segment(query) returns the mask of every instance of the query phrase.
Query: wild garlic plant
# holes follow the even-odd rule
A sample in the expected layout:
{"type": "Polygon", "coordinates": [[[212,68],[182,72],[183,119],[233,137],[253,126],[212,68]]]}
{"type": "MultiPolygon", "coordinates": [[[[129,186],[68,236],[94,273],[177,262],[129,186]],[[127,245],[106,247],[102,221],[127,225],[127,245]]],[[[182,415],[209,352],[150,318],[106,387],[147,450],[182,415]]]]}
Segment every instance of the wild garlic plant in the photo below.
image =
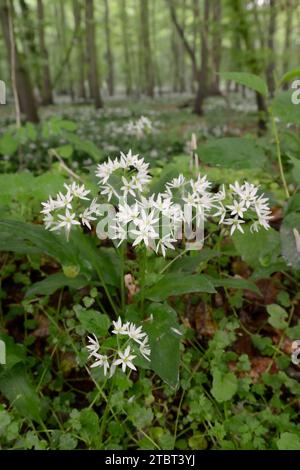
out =
{"type": "MultiPolygon", "coordinates": [[[[174,250],[179,239],[187,241],[194,225],[202,227],[208,219],[218,223],[224,232],[232,234],[237,230],[244,234],[244,227],[248,225],[253,232],[270,227],[271,212],[267,198],[259,191],[259,187],[247,182],[240,184],[236,182],[226,189],[224,185],[217,190],[205,175],[199,173],[196,179],[188,179],[182,174],[166,183],[162,192],[150,193],[151,177],[149,173],[149,164],[130,150],[127,154],[121,153],[119,158],[111,159],[97,166],[96,173],[100,189],[97,197],[91,197],[91,190],[75,182],[65,186],[65,190],[43,203],[42,211],[46,230],[58,232],[64,231],[68,241],[72,231],[84,227],[90,230],[96,226],[96,232],[99,238],[110,238],[121,260],[120,309],[115,303],[105,283],[103,275],[97,271],[102,285],[115,315],[124,315],[126,302],[124,281],[126,272],[125,265],[127,251],[126,246],[131,245],[136,252],[139,266],[138,295],[140,306],[140,313],[144,313],[144,295],[146,283],[147,263],[147,253],[151,251],[165,257],[174,250]]],[[[118,352],[118,357],[99,353],[98,342],[90,344],[91,357],[96,359],[95,363],[111,373],[114,366],[127,364],[130,368],[136,356],[127,342],[118,352]]],[[[126,323],[119,336],[127,335],[127,339],[133,339],[134,326],[126,323]]],[[[145,356],[148,349],[147,340],[144,345],[140,344],[140,353],[145,356]]],[[[196,245],[197,249],[201,248],[203,244],[196,245]]]]}

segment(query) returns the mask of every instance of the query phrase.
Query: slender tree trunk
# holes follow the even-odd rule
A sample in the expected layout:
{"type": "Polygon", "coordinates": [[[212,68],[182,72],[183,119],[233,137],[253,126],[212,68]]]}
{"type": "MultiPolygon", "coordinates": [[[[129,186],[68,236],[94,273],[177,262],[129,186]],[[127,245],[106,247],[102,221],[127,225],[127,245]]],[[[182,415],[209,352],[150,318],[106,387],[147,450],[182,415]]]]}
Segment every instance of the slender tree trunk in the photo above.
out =
{"type": "Polygon", "coordinates": [[[144,77],[145,89],[146,94],[150,97],[154,97],[154,72],[152,56],[151,44],[150,39],[149,16],[149,5],[148,0],[140,0],[140,13],[141,31],[142,51],[143,73],[144,77]]]}
{"type": "Polygon", "coordinates": [[[23,50],[28,58],[34,58],[34,61],[30,61],[30,67],[31,75],[34,82],[40,90],[41,87],[41,82],[40,69],[37,58],[38,58],[39,54],[36,42],[35,34],[35,30],[32,26],[34,19],[31,14],[32,13],[26,1],[24,0],[20,0],[20,6],[22,14],[21,32],[21,36],[23,44],[23,50]]]}
{"type": "Polygon", "coordinates": [[[39,44],[40,48],[41,66],[42,73],[41,76],[41,96],[43,105],[48,105],[53,104],[52,86],[51,79],[48,57],[48,52],[46,46],[45,40],[44,23],[45,22],[44,15],[44,8],[42,0],[37,0],[37,8],[38,26],[39,44]]]}
{"type": "MultiPolygon", "coordinates": [[[[30,79],[29,75],[25,67],[22,63],[16,46],[11,40],[10,27],[10,14],[9,9],[10,7],[12,13],[12,2],[5,0],[0,0],[0,16],[3,32],[4,40],[6,45],[12,76],[14,75],[16,80],[16,89],[21,112],[25,114],[27,120],[35,123],[39,122],[36,103],[30,79]],[[14,56],[14,61],[10,60],[14,56]]],[[[13,29],[12,32],[14,34],[13,29]]]]}
{"type": "Polygon", "coordinates": [[[76,57],[78,76],[78,97],[86,100],[85,81],[85,71],[84,67],[85,61],[83,46],[82,42],[83,34],[81,24],[81,19],[82,15],[81,6],[79,0],[73,0],[73,5],[74,27],[77,32],[75,40],[76,44],[76,57]]]}
{"type": "MultiPolygon", "coordinates": [[[[66,12],[65,10],[66,4],[65,0],[60,0],[59,4],[60,10],[60,18],[62,45],[62,49],[64,53],[66,49],[66,45],[68,42],[68,37],[67,33],[68,31],[67,27],[66,12]]],[[[70,55],[68,59],[69,63],[68,62],[69,67],[67,73],[67,84],[68,92],[71,98],[71,101],[74,101],[73,78],[72,67],[72,63],[69,59],[71,55],[72,49],[71,47],[70,51],[70,55]]],[[[72,40],[72,44],[73,46],[73,42],[72,40]]]]}
{"type": "Polygon", "coordinates": [[[86,10],[86,31],[87,51],[87,55],[89,71],[89,80],[90,94],[94,101],[95,107],[99,108],[103,107],[100,91],[98,70],[97,63],[97,54],[95,36],[94,9],[94,4],[93,0],[85,0],[86,10]]]}
{"type": "MultiPolygon", "coordinates": [[[[244,6],[241,2],[241,0],[231,0],[231,4],[232,10],[234,17],[234,24],[238,24],[238,32],[245,45],[247,54],[247,58],[246,62],[251,72],[258,75],[261,73],[261,68],[259,63],[257,59],[256,51],[253,45],[248,23],[245,16],[244,6]]],[[[258,133],[261,134],[266,131],[266,119],[267,109],[265,101],[263,96],[256,91],[256,100],[258,112],[258,133]]]]}
{"type": "Polygon", "coordinates": [[[106,47],[106,56],[108,68],[108,75],[107,79],[109,95],[112,96],[114,95],[114,58],[112,53],[111,42],[110,19],[109,1],[108,0],[104,0],[105,8],[105,25],[106,47]]]}
{"type": "MultiPolygon", "coordinates": [[[[178,43],[179,61],[179,92],[181,92],[182,93],[186,91],[186,77],[185,56],[185,51],[184,46],[178,35],[178,31],[177,34],[178,43]]],[[[183,0],[182,9],[182,24],[183,30],[185,29],[186,25],[186,0],[183,0]]]]}
{"type": "MultiPolygon", "coordinates": [[[[199,43],[199,33],[200,15],[199,0],[193,0],[192,4],[193,16],[193,50],[195,58],[196,58],[196,52],[200,46],[199,43]]],[[[193,94],[198,87],[198,85],[197,87],[199,76],[199,69],[197,65],[197,61],[196,59],[194,64],[193,62],[192,78],[191,83],[191,90],[193,94]]]]}
{"type": "Polygon", "coordinates": [[[172,24],[171,33],[171,50],[172,54],[171,55],[171,73],[173,80],[172,86],[173,90],[173,92],[178,92],[179,90],[179,84],[178,84],[180,72],[179,74],[179,66],[180,68],[179,61],[179,60],[178,37],[177,32],[174,26],[172,24]]]}
{"type": "Polygon", "coordinates": [[[275,68],[275,57],[274,38],[276,26],[276,9],[275,0],[269,0],[269,4],[270,14],[268,32],[267,47],[268,45],[268,60],[266,72],[266,76],[270,95],[272,97],[274,96],[275,88],[275,80],[274,76],[275,68]]]}
{"type": "Polygon", "coordinates": [[[120,10],[122,30],[122,35],[124,55],[124,67],[126,87],[126,95],[129,96],[132,94],[132,83],[131,62],[128,32],[128,22],[126,6],[126,0],[120,0],[120,6],[121,4],[120,10]]]}
{"type": "Polygon", "coordinates": [[[204,8],[203,23],[201,26],[201,67],[200,72],[198,76],[198,86],[197,93],[194,104],[194,112],[198,115],[203,115],[203,106],[204,100],[207,95],[208,87],[208,57],[209,53],[208,46],[208,26],[210,10],[210,0],[204,0],[204,8]]]}
{"type": "MultiPolygon", "coordinates": [[[[284,43],[283,58],[283,62],[282,75],[284,75],[289,69],[289,65],[290,61],[289,60],[290,57],[288,51],[290,50],[291,44],[291,37],[293,18],[293,0],[285,0],[285,36],[284,43]]],[[[288,89],[289,85],[287,81],[284,85],[284,89],[288,89]]]]}
{"type": "Polygon", "coordinates": [[[156,83],[158,90],[159,96],[163,95],[162,94],[162,84],[160,70],[158,62],[158,57],[157,50],[158,52],[157,35],[157,23],[156,18],[157,18],[156,14],[157,2],[156,0],[152,0],[151,5],[152,6],[151,13],[151,23],[152,27],[153,49],[153,61],[154,83],[156,83]]]}
{"type": "Polygon", "coordinates": [[[221,22],[222,16],[221,4],[221,0],[213,0],[212,5],[213,7],[212,11],[213,15],[213,23],[212,46],[212,54],[213,74],[214,72],[213,81],[213,87],[217,93],[219,90],[220,82],[219,75],[221,62],[222,44],[222,26],[221,22]]]}

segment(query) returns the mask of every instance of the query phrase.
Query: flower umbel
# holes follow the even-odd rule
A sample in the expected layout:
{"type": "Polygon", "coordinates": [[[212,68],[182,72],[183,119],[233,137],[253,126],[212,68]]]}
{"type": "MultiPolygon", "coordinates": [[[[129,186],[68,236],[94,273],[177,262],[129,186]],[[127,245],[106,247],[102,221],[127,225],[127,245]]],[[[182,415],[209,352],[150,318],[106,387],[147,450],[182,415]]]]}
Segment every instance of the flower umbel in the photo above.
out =
{"type": "Polygon", "coordinates": [[[151,350],[149,344],[149,339],[147,334],[143,331],[142,326],[138,326],[131,322],[123,323],[120,317],[115,321],[113,321],[113,329],[111,332],[116,339],[116,348],[104,346],[104,340],[101,347],[95,334],[88,337],[89,344],[86,347],[89,352],[89,358],[93,358],[94,360],[90,367],[93,368],[103,368],[104,375],[106,376],[109,371],[109,378],[115,373],[117,367],[121,366],[122,371],[125,372],[127,368],[131,370],[136,370],[136,366],[134,363],[134,359],[136,359],[138,354],[149,362],[150,360],[151,350]]]}

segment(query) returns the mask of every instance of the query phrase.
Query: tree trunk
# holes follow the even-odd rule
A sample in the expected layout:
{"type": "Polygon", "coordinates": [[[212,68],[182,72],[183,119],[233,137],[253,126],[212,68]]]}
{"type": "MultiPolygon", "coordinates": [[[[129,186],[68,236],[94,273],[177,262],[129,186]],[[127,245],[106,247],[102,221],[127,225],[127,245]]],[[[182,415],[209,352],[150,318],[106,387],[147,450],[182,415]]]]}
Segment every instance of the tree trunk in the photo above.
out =
{"type": "Polygon", "coordinates": [[[35,35],[35,31],[32,26],[34,19],[31,14],[31,10],[25,0],[20,0],[20,6],[22,14],[21,35],[23,46],[23,50],[27,57],[35,59],[30,61],[30,69],[32,78],[34,83],[40,88],[41,80],[40,73],[40,69],[37,63],[39,61],[37,60],[39,53],[37,47],[35,35]]]}
{"type": "Polygon", "coordinates": [[[274,38],[276,26],[276,9],[275,0],[269,0],[270,10],[270,15],[268,31],[268,37],[267,41],[268,51],[268,62],[266,71],[266,75],[270,96],[270,97],[274,97],[275,87],[275,80],[274,76],[275,68],[275,57],[274,42],[274,38]]]}
{"type": "Polygon", "coordinates": [[[176,30],[174,26],[172,24],[171,33],[171,53],[172,51],[171,58],[171,73],[173,80],[172,86],[173,90],[175,93],[179,91],[179,82],[178,84],[180,74],[179,71],[180,64],[179,63],[179,56],[178,39],[178,35],[176,30]]]}
{"type": "Polygon", "coordinates": [[[78,74],[78,97],[86,100],[85,81],[85,71],[84,67],[85,61],[84,52],[82,42],[83,37],[81,23],[81,5],[78,0],[73,0],[73,5],[74,27],[75,31],[77,31],[75,39],[76,45],[76,58],[78,74]]]}
{"type": "Polygon", "coordinates": [[[94,4],[93,0],[85,0],[86,10],[86,35],[87,55],[89,71],[89,82],[90,94],[94,101],[95,107],[99,108],[103,107],[100,91],[99,84],[99,80],[97,62],[97,54],[95,38],[94,8],[94,4]]]}
{"type": "Polygon", "coordinates": [[[198,115],[203,115],[203,106],[204,100],[207,95],[208,87],[208,58],[209,54],[208,45],[208,26],[210,9],[210,5],[209,0],[204,0],[204,8],[203,23],[201,26],[201,67],[200,72],[198,75],[198,86],[197,93],[194,104],[194,112],[198,115]]]}
{"type": "MultiPolygon", "coordinates": [[[[285,5],[285,16],[286,14],[285,23],[285,37],[284,41],[283,60],[283,64],[282,75],[284,75],[289,69],[289,53],[286,51],[290,51],[291,43],[291,37],[293,17],[293,0],[286,0],[285,5]]],[[[282,88],[287,89],[288,89],[289,85],[287,81],[282,88]]]]}
{"type": "Polygon", "coordinates": [[[122,30],[122,39],[124,51],[124,67],[126,87],[126,95],[129,96],[132,94],[132,83],[131,62],[129,45],[128,30],[128,22],[126,6],[126,0],[120,0],[121,5],[120,10],[122,30]]]}
{"type": "Polygon", "coordinates": [[[40,48],[41,66],[42,73],[41,74],[41,96],[43,105],[48,105],[53,104],[52,86],[51,79],[49,64],[48,59],[48,53],[45,42],[44,23],[45,22],[44,15],[44,8],[42,0],[37,0],[37,8],[38,26],[39,44],[40,48]]]}
{"type": "Polygon", "coordinates": [[[110,19],[110,15],[109,4],[108,0],[104,0],[105,8],[105,25],[106,47],[106,56],[108,68],[108,78],[107,80],[109,95],[112,96],[114,95],[114,60],[112,52],[111,43],[110,19]]]}
{"type": "MultiPolygon", "coordinates": [[[[258,75],[261,73],[261,69],[257,59],[256,51],[252,42],[249,27],[245,15],[244,6],[241,2],[241,0],[231,0],[231,5],[234,18],[234,24],[238,26],[238,32],[245,45],[247,54],[247,58],[246,62],[251,72],[258,75]]],[[[267,109],[264,97],[256,91],[256,100],[258,112],[258,133],[259,135],[263,134],[266,130],[266,119],[267,109]]]]}
{"type": "Polygon", "coordinates": [[[141,30],[142,52],[142,56],[143,70],[145,91],[146,95],[150,97],[154,97],[154,75],[152,55],[151,44],[150,39],[149,16],[149,5],[148,0],[140,0],[140,14],[141,30]]]}
{"type": "Polygon", "coordinates": [[[212,6],[213,6],[212,12],[213,14],[213,23],[212,46],[212,54],[213,74],[214,72],[213,81],[213,87],[217,93],[219,90],[220,80],[219,75],[221,62],[222,42],[222,28],[221,21],[222,15],[221,4],[221,0],[213,0],[212,6]]]}
{"type": "Polygon", "coordinates": [[[16,82],[16,89],[21,112],[25,114],[27,120],[34,123],[38,123],[39,120],[36,103],[29,75],[24,65],[22,64],[16,45],[12,43],[11,38],[9,22],[9,4],[12,8],[12,2],[8,2],[5,0],[0,0],[0,15],[4,39],[6,45],[11,71],[11,75],[15,74],[16,82]],[[14,55],[14,65],[11,59],[14,55]]]}
{"type": "MultiPolygon", "coordinates": [[[[179,37],[177,32],[178,43],[179,61],[179,91],[182,93],[186,91],[186,78],[185,71],[186,73],[185,60],[185,52],[183,44],[179,37]]],[[[186,0],[183,0],[182,9],[182,26],[184,30],[186,26],[186,0]]]]}
{"type": "MultiPolygon", "coordinates": [[[[195,58],[196,58],[196,52],[198,49],[198,45],[200,48],[199,39],[199,33],[200,15],[199,0],[193,0],[192,4],[193,18],[193,50],[195,58]]],[[[194,93],[198,83],[199,75],[199,70],[197,66],[197,60],[194,61],[193,66],[191,81],[191,89],[192,93],[194,93]]]]}

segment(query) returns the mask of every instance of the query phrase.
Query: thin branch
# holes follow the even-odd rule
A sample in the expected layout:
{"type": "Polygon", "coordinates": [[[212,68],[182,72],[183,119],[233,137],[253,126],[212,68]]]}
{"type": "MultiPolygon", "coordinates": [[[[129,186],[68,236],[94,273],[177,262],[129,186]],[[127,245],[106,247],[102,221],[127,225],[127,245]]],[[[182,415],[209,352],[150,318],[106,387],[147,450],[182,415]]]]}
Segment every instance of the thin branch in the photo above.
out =
{"type": "Polygon", "coordinates": [[[179,23],[174,5],[171,0],[166,0],[166,4],[167,3],[169,7],[172,20],[175,26],[182,41],[187,52],[190,57],[194,67],[196,71],[197,69],[197,63],[194,49],[192,48],[187,39],[184,30],[180,24],[179,23]]]}

